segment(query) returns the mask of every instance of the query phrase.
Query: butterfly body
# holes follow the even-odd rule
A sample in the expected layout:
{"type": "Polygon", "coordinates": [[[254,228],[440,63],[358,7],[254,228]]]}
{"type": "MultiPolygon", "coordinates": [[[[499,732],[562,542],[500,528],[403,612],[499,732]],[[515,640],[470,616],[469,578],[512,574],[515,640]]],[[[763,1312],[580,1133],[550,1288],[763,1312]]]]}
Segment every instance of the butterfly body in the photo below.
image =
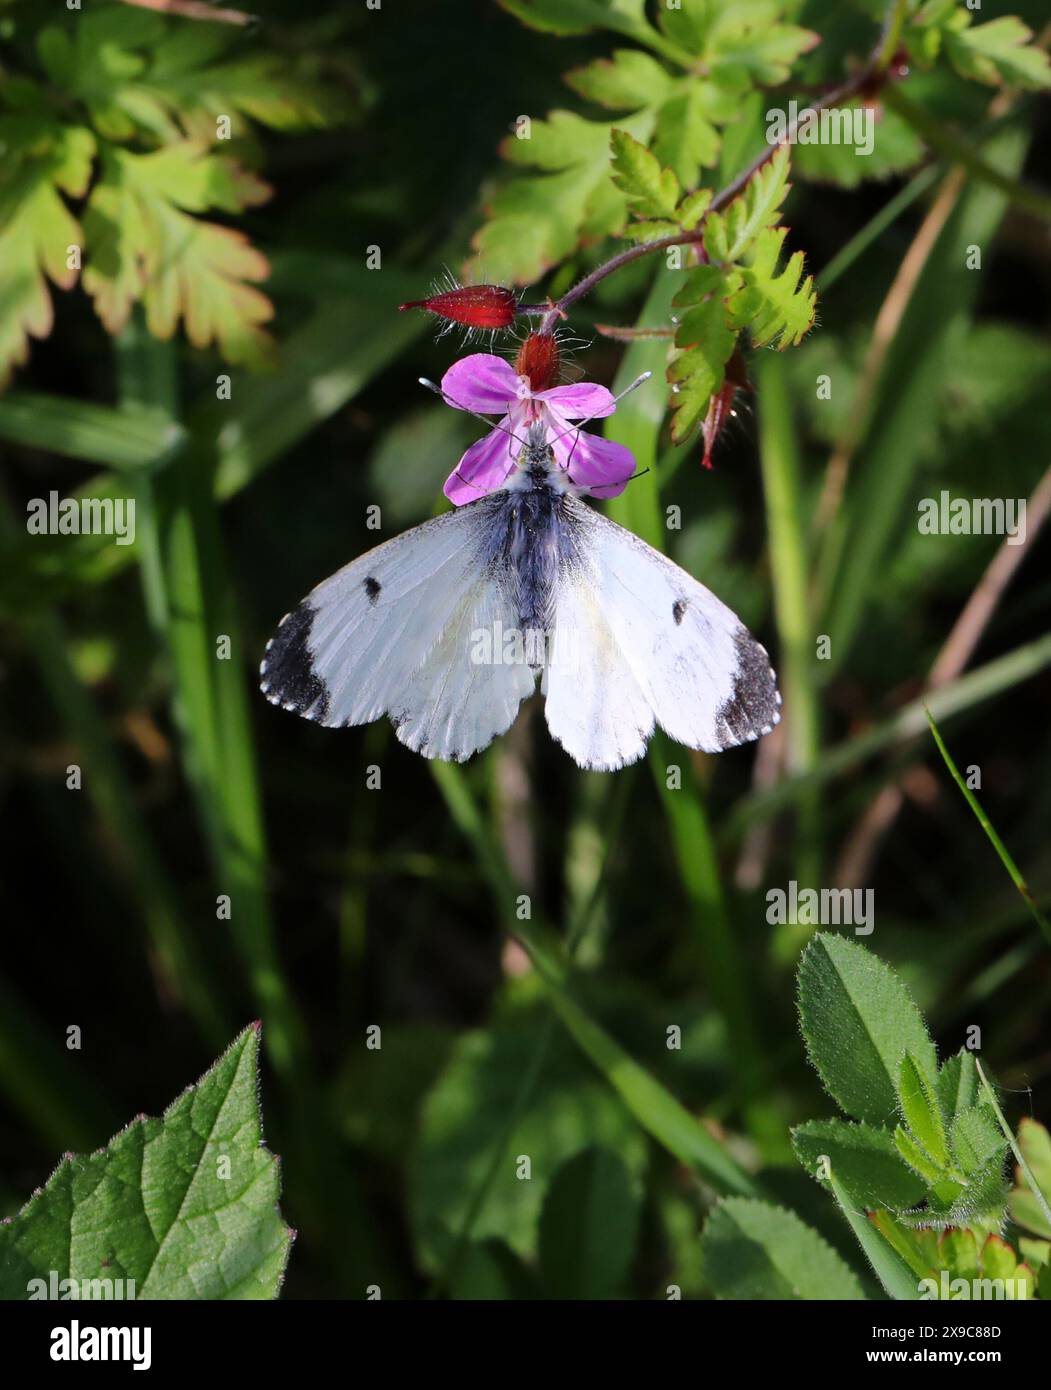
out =
{"type": "Polygon", "coordinates": [[[463,761],[510,727],[523,700],[541,684],[550,731],[582,767],[609,771],[640,758],[656,723],[687,746],[715,751],[767,733],[779,717],[780,698],[766,653],[723,604],[670,560],[586,505],[539,430],[531,430],[503,487],[384,543],[322,583],[280,624],[261,665],[261,686],[270,701],[330,727],[357,725],[388,715],[400,740],[425,756],[463,761]]]}

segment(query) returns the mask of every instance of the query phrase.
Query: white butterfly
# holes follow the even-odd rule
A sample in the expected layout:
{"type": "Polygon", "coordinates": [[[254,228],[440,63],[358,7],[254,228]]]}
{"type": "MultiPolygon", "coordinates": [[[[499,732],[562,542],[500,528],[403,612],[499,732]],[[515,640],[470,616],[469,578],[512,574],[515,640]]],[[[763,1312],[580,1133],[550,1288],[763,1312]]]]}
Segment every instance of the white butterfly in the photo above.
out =
{"type": "Polygon", "coordinates": [[[590,509],[554,458],[542,427],[533,427],[505,487],[422,524],[368,552],[322,583],[280,623],[261,664],[261,688],[271,702],[331,728],[362,725],[388,715],[401,742],[427,757],[464,761],[508,730],[539,679],[549,731],[583,769],[614,770],[641,758],[656,724],[687,747],[715,752],[766,735],[779,720],[781,699],[767,653],[727,607],[683,570],[632,533],[590,509]]]}

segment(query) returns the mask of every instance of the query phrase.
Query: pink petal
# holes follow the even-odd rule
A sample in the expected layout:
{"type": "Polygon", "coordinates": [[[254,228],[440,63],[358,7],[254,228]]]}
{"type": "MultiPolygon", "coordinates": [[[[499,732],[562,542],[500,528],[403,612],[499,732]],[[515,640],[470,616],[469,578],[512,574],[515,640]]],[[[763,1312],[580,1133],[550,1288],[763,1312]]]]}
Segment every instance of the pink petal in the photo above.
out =
{"type": "Polygon", "coordinates": [[[453,364],[442,377],[441,388],[449,404],[461,409],[473,410],[483,414],[502,413],[519,397],[519,379],[508,362],[502,358],[491,354],[471,354],[453,364]]]}
{"type": "Polygon", "coordinates": [[[616,407],[613,395],[607,388],[591,383],[582,382],[572,385],[557,386],[535,394],[533,398],[549,402],[564,418],[573,420],[603,417],[612,414],[616,407]]]}
{"type": "Polygon", "coordinates": [[[500,422],[504,429],[498,428],[477,441],[464,453],[456,469],[451,473],[444,486],[445,494],[457,507],[473,501],[486,494],[500,489],[516,465],[518,446],[513,438],[504,431],[509,424],[507,416],[500,422]]]}
{"type": "Polygon", "coordinates": [[[621,444],[581,431],[573,431],[551,445],[560,468],[568,468],[570,479],[575,485],[591,489],[595,496],[605,498],[617,496],[623,491],[627,481],[635,471],[635,460],[630,450],[621,444]]]}

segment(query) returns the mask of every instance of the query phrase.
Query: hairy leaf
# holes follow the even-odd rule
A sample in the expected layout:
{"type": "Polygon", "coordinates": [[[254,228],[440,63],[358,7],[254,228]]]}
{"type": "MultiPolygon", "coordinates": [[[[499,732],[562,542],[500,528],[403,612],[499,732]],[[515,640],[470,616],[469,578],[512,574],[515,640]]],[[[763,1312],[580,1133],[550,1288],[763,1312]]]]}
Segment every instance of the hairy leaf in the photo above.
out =
{"type": "Polygon", "coordinates": [[[855,1275],[826,1241],[793,1213],[765,1202],[742,1198],[731,1198],[721,1201],[712,1212],[701,1238],[706,1278],[717,1297],[729,1299],[858,1300],[864,1296],[855,1275]]]}
{"type": "Polygon", "coordinates": [[[47,1183],[11,1221],[0,1225],[0,1298],[48,1297],[33,1280],[83,1281],[134,1280],[136,1299],[257,1299],[277,1296],[293,1237],[276,1208],[280,1185],[278,1161],[263,1147],[257,1088],[259,1030],[247,1027],[200,1081],[183,1093],[160,1118],[138,1117],[103,1149],[86,1156],[66,1155],[47,1183]]]}
{"type": "Polygon", "coordinates": [[[798,1001],[801,1025],[809,1057],[830,1093],[850,1116],[883,1126],[897,1113],[896,1082],[900,1060],[908,1049],[928,1077],[936,1075],[935,1051],[922,1018],[906,987],[888,966],[861,945],[833,934],[818,934],[808,946],[800,962],[798,977],[798,1001]]]}

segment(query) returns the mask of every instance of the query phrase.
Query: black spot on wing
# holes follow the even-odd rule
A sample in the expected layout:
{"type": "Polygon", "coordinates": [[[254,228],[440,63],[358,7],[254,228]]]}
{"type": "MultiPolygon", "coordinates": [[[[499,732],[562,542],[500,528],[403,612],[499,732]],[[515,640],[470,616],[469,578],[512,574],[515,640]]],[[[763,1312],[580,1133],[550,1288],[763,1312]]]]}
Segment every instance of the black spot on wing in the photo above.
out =
{"type": "Polygon", "coordinates": [[[371,604],[375,604],[379,597],[382,587],[379,581],[370,576],[365,578],[364,583],[365,592],[371,604]]]}
{"type": "Polygon", "coordinates": [[[769,732],[780,719],[781,698],[767,652],[742,626],[735,635],[738,664],[732,693],[719,710],[716,721],[716,732],[724,749],[759,737],[769,732]]]}
{"type": "Polygon", "coordinates": [[[687,608],[687,600],[680,598],[675,600],[672,607],[672,614],[676,625],[681,625],[684,616],[687,608]]]}
{"type": "Polygon", "coordinates": [[[316,612],[308,602],[304,602],[283,619],[267,648],[260,670],[262,690],[270,702],[323,723],[329,710],[329,691],[315,670],[309,640],[316,612]]]}

